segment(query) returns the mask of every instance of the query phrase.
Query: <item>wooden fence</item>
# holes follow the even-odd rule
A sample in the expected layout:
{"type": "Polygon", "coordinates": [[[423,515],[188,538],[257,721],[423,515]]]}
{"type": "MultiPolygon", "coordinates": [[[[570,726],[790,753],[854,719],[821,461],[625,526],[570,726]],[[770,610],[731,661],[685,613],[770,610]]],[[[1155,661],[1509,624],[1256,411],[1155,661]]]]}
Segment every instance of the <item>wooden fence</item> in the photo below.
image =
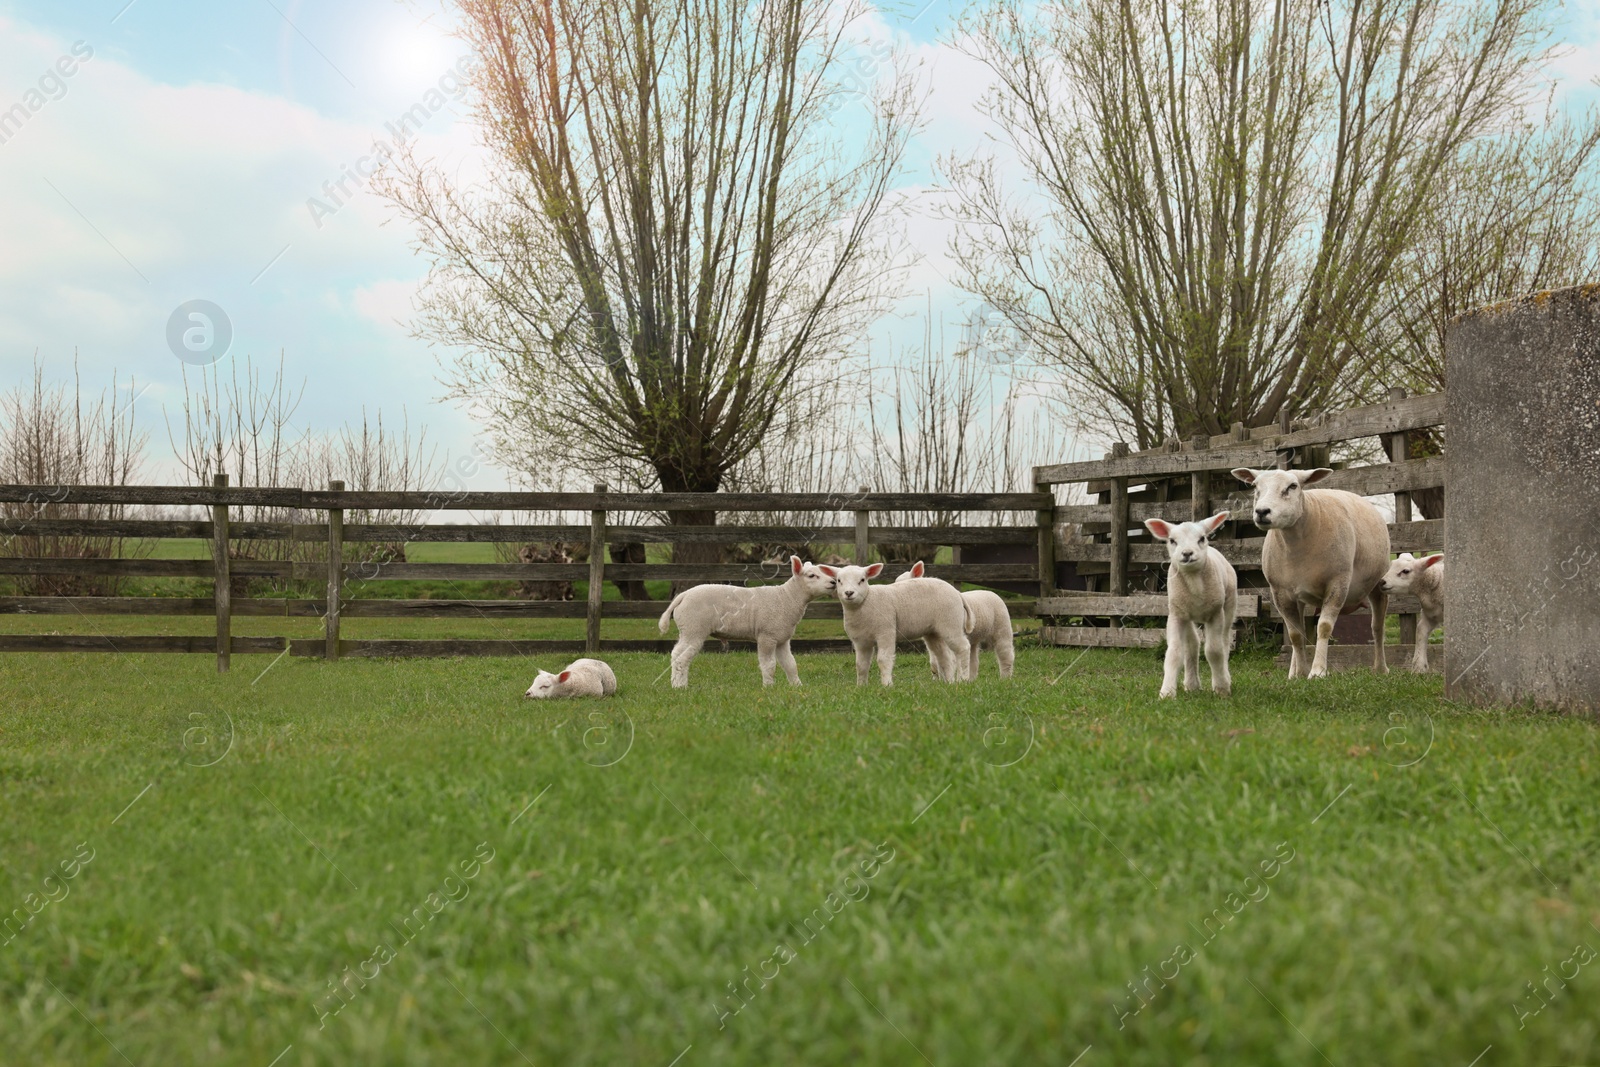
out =
{"type": "MultiPolygon", "coordinates": [[[[227,670],[231,653],[289,653],[301,656],[477,655],[670,650],[671,640],[601,640],[603,618],[657,618],[667,607],[663,601],[602,601],[603,583],[649,580],[775,582],[788,578],[787,568],[766,564],[607,563],[609,543],[732,545],[792,542],[853,546],[856,561],[866,561],[873,545],[902,543],[977,547],[1025,542],[1038,548],[1025,562],[942,564],[931,572],[956,582],[1039,584],[1040,561],[1052,548],[1053,498],[1046,492],[1007,494],[637,494],[608,492],[603,485],[589,493],[458,492],[452,493],[347,491],[336,481],[327,490],[233,487],[221,476],[210,487],[0,486],[0,503],[12,517],[0,524],[6,544],[52,538],[195,538],[210,542],[211,559],[92,558],[0,555],[0,575],[66,574],[81,577],[166,577],[211,579],[212,597],[18,596],[0,598],[0,615],[214,615],[215,636],[0,635],[0,651],[214,652],[219,671],[227,670]],[[341,637],[341,623],[350,618],[526,620],[579,617],[587,621],[583,640],[352,640],[341,637]],[[582,563],[450,563],[350,561],[351,550],[363,544],[585,542],[590,558],[582,563]],[[500,599],[384,599],[355,596],[367,581],[588,581],[585,602],[500,599]],[[376,510],[588,512],[588,524],[532,525],[477,523],[358,524],[344,521],[347,511],[376,510]],[[607,515],[638,512],[813,513],[850,520],[812,526],[694,525],[613,525],[607,515]],[[78,505],[193,507],[209,509],[209,521],[54,517],[78,505]],[[320,618],[324,636],[314,639],[233,636],[234,617],[320,618]],[[229,543],[262,539],[326,545],[310,561],[237,559],[229,543]],[[235,598],[231,589],[238,578],[272,578],[321,584],[323,597],[235,598]],[[988,515],[992,525],[919,526],[872,524],[875,515],[933,512],[988,515]],[[323,517],[315,523],[241,522],[232,517],[243,507],[267,507],[323,517]],[[1000,521],[1005,513],[1033,515],[1028,526],[1000,521]]],[[[843,639],[795,641],[796,651],[848,648],[843,639]]],[[[808,608],[808,618],[840,618],[839,605],[819,601],[808,608]]],[[[1014,603],[1017,614],[1032,614],[1032,600],[1014,603]]],[[[907,567],[889,565],[889,579],[907,567]]]]}
{"type": "MultiPolygon", "coordinates": [[[[1232,516],[1213,543],[1240,572],[1241,585],[1258,591],[1240,595],[1240,618],[1272,613],[1260,574],[1262,535],[1251,523],[1249,491],[1226,472],[1238,467],[1271,468],[1326,466],[1330,446],[1378,436],[1388,462],[1338,469],[1318,487],[1343,489],[1369,497],[1395,494],[1395,521],[1390,524],[1391,547],[1395,552],[1443,549],[1445,519],[1413,520],[1412,494],[1444,486],[1444,457],[1409,458],[1407,431],[1443,426],[1446,405],[1443,393],[1406,398],[1403,390],[1393,390],[1389,402],[1348,410],[1312,423],[1285,423],[1249,430],[1236,423],[1230,434],[1167,442],[1164,447],[1138,452],[1117,444],[1103,459],[1035,468],[1034,481],[1041,492],[1062,484],[1082,483],[1097,502],[1056,507],[1057,531],[1047,569],[1058,563],[1075,590],[1043,591],[1036,607],[1045,640],[1064,645],[1143,647],[1161,644],[1161,632],[1130,623],[1167,614],[1165,596],[1156,594],[1167,563],[1166,551],[1141,527],[1144,518],[1201,519],[1226,508],[1232,516]],[[1069,616],[1084,619],[1085,625],[1065,625],[1069,616]]],[[[1390,611],[1401,615],[1403,656],[1415,638],[1415,598],[1392,596],[1390,611]]],[[[1369,620],[1365,614],[1335,632],[1345,641],[1358,641],[1369,620]]],[[[1340,658],[1370,657],[1370,650],[1347,649],[1340,658]]]]}

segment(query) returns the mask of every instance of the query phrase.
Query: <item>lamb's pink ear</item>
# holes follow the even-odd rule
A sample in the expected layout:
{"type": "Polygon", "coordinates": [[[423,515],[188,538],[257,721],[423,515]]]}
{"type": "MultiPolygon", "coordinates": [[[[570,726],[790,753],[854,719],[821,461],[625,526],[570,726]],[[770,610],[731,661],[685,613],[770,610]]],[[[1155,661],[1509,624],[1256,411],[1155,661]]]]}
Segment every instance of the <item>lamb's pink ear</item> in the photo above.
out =
{"type": "Polygon", "coordinates": [[[1147,519],[1143,523],[1149,531],[1156,537],[1163,540],[1168,540],[1171,536],[1171,528],[1170,524],[1160,519],[1147,519]]]}
{"type": "Polygon", "coordinates": [[[790,559],[792,575],[798,575],[802,572],[803,562],[797,555],[792,555],[790,559]]]}
{"type": "Polygon", "coordinates": [[[571,678],[571,670],[563,670],[557,677],[557,682],[564,684],[571,678]]]}
{"type": "Polygon", "coordinates": [[[1332,469],[1323,467],[1319,467],[1311,470],[1299,472],[1302,486],[1316,483],[1321,481],[1333,473],[1332,469]]]}
{"type": "Polygon", "coordinates": [[[817,568],[819,572],[830,578],[838,578],[838,572],[836,568],[826,565],[818,564],[817,568]]]}
{"type": "Polygon", "coordinates": [[[884,564],[880,562],[872,564],[866,568],[865,576],[870,580],[879,576],[882,572],[884,568],[884,564]]]}
{"type": "Polygon", "coordinates": [[[1230,519],[1230,512],[1226,511],[1222,511],[1205,520],[1202,524],[1207,535],[1211,535],[1230,519]]]}
{"type": "Polygon", "coordinates": [[[1246,484],[1254,485],[1256,480],[1256,471],[1248,468],[1235,468],[1230,473],[1238,480],[1246,484]]]}
{"type": "Polygon", "coordinates": [[[1435,553],[1421,559],[1418,563],[1418,569],[1425,569],[1434,565],[1442,562],[1443,558],[1442,553],[1435,553]]]}
{"type": "Polygon", "coordinates": [[[920,578],[924,576],[925,570],[923,561],[919,560],[913,564],[910,572],[914,578],[920,578]]]}

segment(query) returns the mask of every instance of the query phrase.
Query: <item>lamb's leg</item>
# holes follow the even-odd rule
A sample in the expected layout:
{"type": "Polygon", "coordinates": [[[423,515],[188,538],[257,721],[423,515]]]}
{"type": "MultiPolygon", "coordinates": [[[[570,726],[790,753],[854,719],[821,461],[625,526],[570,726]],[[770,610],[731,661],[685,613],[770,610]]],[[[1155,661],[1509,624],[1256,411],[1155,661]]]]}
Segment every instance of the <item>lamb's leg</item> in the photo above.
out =
{"type": "Polygon", "coordinates": [[[1273,586],[1271,593],[1273,604],[1283,622],[1290,644],[1290,661],[1288,677],[1292,679],[1305,677],[1305,664],[1304,645],[1305,639],[1304,620],[1298,600],[1290,591],[1273,586]]]}
{"type": "Polygon", "coordinates": [[[1159,698],[1175,697],[1179,672],[1184,658],[1182,630],[1187,624],[1173,614],[1169,614],[1166,630],[1167,648],[1164,659],[1163,681],[1159,693],[1159,698]]]}
{"type": "Polygon", "coordinates": [[[1379,673],[1388,673],[1385,644],[1386,636],[1387,591],[1380,588],[1373,588],[1368,597],[1372,613],[1371,628],[1374,647],[1374,670],[1379,673]]]}
{"type": "Polygon", "coordinates": [[[705,638],[694,640],[680,631],[680,636],[671,654],[671,683],[673,688],[686,688],[688,683],[689,666],[700,650],[705,638]]]}
{"type": "Polygon", "coordinates": [[[869,669],[873,654],[873,644],[869,641],[864,642],[854,642],[854,647],[856,662],[857,685],[867,685],[869,669]]]}
{"type": "MultiPolygon", "coordinates": [[[[1333,633],[1336,621],[1342,610],[1348,590],[1348,585],[1331,583],[1319,610],[1315,651],[1308,678],[1319,678],[1327,675],[1327,649],[1333,633]]],[[[1381,660],[1381,644],[1375,655],[1381,660]]]]}
{"type": "Polygon", "coordinates": [[[759,667],[764,687],[774,685],[777,643],[772,637],[757,635],[757,651],[759,667]]]}
{"type": "Polygon", "coordinates": [[[978,678],[980,661],[980,643],[976,640],[970,640],[970,653],[968,661],[968,669],[967,680],[974,681],[978,678]]]}
{"type": "Polygon", "coordinates": [[[801,685],[796,663],[789,640],[785,640],[777,646],[776,652],[778,664],[783,670],[789,681],[793,685],[801,685]]]}
{"type": "Polygon", "coordinates": [[[1221,611],[1205,624],[1205,654],[1210,669],[1213,692],[1221,696],[1231,696],[1231,676],[1229,666],[1229,649],[1231,641],[1233,620],[1226,611],[1221,611]]]}
{"type": "Polygon", "coordinates": [[[940,679],[941,673],[940,657],[935,641],[930,638],[925,638],[923,642],[928,653],[930,670],[931,675],[936,679],[940,679]]]}
{"type": "Polygon", "coordinates": [[[1008,623],[997,638],[994,650],[999,668],[1000,678],[1007,679],[1012,676],[1014,661],[1014,640],[1008,623]]]}
{"type": "Polygon", "coordinates": [[[975,658],[976,644],[969,639],[967,634],[959,630],[946,641],[949,669],[948,681],[968,681],[975,677],[975,672],[970,676],[967,672],[969,661],[975,658]]]}
{"type": "Polygon", "coordinates": [[[1411,666],[1414,671],[1424,674],[1428,669],[1428,641],[1433,628],[1437,624],[1427,614],[1426,609],[1422,609],[1418,614],[1416,626],[1414,653],[1411,666]]]}
{"type": "Polygon", "coordinates": [[[1199,687],[1199,671],[1200,637],[1198,627],[1192,622],[1184,622],[1183,627],[1183,646],[1184,654],[1183,661],[1184,687],[1186,691],[1196,691],[1199,687]]]}
{"type": "Polygon", "coordinates": [[[879,634],[877,641],[877,658],[880,674],[880,682],[883,687],[890,687],[893,683],[893,675],[896,653],[896,644],[894,632],[886,634],[879,634]]]}

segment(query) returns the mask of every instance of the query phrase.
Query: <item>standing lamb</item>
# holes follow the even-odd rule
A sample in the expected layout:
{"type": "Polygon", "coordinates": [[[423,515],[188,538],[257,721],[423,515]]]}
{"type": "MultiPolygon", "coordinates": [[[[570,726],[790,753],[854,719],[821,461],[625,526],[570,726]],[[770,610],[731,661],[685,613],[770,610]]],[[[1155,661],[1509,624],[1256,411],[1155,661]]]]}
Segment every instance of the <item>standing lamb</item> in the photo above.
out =
{"type": "Polygon", "coordinates": [[[1232,565],[1208,541],[1230,516],[1226,510],[1200,522],[1169,523],[1160,519],[1148,519],[1144,524],[1156,538],[1166,542],[1169,557],[1167,645],[1160,698],[1174,697],[1181,663],[1185,690],[1198,689],[1200,635],[1196,626],[1203,626],[1205,655],[1210,668],[1213,692],[1223,697],[1232,694],[1228,659],[1237,604],[1237,575],[1232,565]]]}
{"type": "Polygon", "coordinates": [[[537,699],[613,695],[617,690],[617,682],[614,673],[607,663],[594,659],[582,658],[572,662],[558,674],[540,671],[534,682],[525,693],[525,697],[537,699]]]}
{"type": "Polygon", "coordinates": [[[671,622],[676,621],[680,636],[671,654],[672,687],[687,688],[689,666],[708,638],[755,640],[763,685],[774,684],[774,664],[781,665],[791,684],[801,684],[789,642],[810,601],[834,591],[834,577],[821,573],[826,569],[790,556],[791,577],[781,585],[750,588],[714,584],[691,587],[675,596],[659,620],[660,633],[667,633],[671,622]]]}
{"type": "Polygon", "coordinates": [[[1254,488],[1252,514],[1257,527],[1268,531],[1262,551],[1262,567],[1276,610],[1283,619],[1291,645],[1290,678],[1327,675],[1327,647],[1338,615],[1354,612],[1366,599],[1371,601],[1375,671],[1387,673],[1383,640],[1387,595],[1381,585],[1391,552],[1387,525],[1374,506],[1356,494],[1340,490],[1308,490],[1304,488],[1334,473],[1328,467],[1303,471],[1234,469],[1232,475],[1254,488]],[[1302,609],[1319,614],[1315,652],[1308,673],[1304,648],[1306,633],[1302,609]]]}
{"type": "MultiPolygon", "coordinates": [[[[1000,678],[1012,677],[1014,660],[1014,639],[1009,612],[1002,598],[989,590],[970,590],[961,593],[974,615],[974,627],[970,637],[970,667],[967,679],[974,680],[978,677],[980,652],[983,648],[993,650],[996,656],[1000,678]]],[[[913,564],[912,568],[896,577],[895,585],[925,576],[925,565],[919,560],[913,564]]],[[[929,652],[930,670],[938,678],[938,667],[931,641],[925,639],[924,643],[929,652]]]]}
{"type": "Polygon", "coordinates": [[[1403,553],[1391,563],[1379,586],[1387,593],[1414,593],[1420,602],[1419,616],[1417,621],[1412,670],[1425,673],[1428,669],[1428,640],[1434,628],[1442,625],[1444,618],[1443,585],[1443,555],[1436,553],[1418,559],[1407,553],[1403,553]]]}
{"type": "Polygon", "coordinates": [[[970,643],[968,636],[976,625],[971,608],[952,584],[935,579],[917,578],[904,583],[870,586],[869,580],[882,574],[883,563],[868,566],[820,567],[821,572],[836,580],[835,594],[843,606],[844,628],[855,649],[858,685],[866,684],[875,647],[883,686],[892,686],[897,641],[925,639],[936,662],[936,676],[945,681],[965,681],[969,661],[970,643]]]}

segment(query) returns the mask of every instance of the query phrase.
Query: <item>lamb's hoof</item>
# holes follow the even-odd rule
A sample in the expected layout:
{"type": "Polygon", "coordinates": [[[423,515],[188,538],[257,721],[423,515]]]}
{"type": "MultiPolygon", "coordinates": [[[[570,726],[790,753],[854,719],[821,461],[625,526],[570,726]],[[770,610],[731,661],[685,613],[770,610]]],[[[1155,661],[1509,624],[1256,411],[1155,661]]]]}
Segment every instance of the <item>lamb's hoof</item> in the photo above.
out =
{"type": "Polygon", "coordinates": [[[1306,677],[1312,679],[1319,678],[1327,676],[1328,672],[1325,666],[1318,665],[1312,667],[1306,677]]]}
{"type": "Polygon", "coordinates": [[[1158,695],[1158,699],[1171,699],[1176,697],[1176,688],[1163,688],[1158,695]]]}
{"type": "Polygon", "coordinates": [[[1213,687],[1213,692],[1215,696],[1224,698],[1231,697],[1231,687],[1213,687]]]}

